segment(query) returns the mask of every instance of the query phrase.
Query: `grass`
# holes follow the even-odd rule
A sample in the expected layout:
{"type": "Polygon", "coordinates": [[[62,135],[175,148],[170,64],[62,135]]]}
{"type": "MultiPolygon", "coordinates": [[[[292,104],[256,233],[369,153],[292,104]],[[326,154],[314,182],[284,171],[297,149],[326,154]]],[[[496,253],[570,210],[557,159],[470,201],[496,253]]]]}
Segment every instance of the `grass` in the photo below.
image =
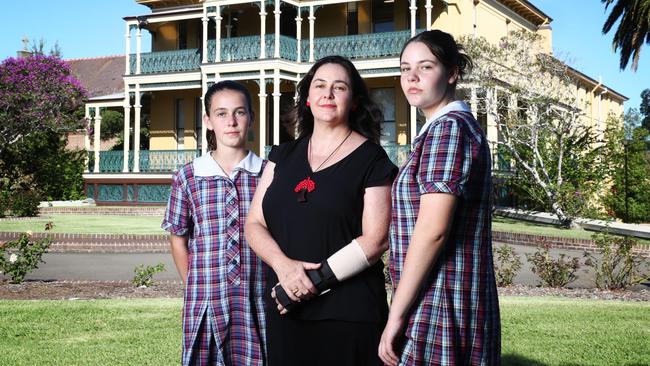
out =
{"type": "MultiPolygon", "coordinates": [[[[145,299],[139,300],[41,301],[0,301],[0,365],[61,365],[84,364],[138,365],[174,365],[179,363],[181,334],[181,299],[145,299]]],[[[589,300],[572,300],[543,297],[500,297],[502,322],[503,366],[526,365],[647,365],[650,355],[646,340],[650,338],[650,303],[589,300]]]]}
{"type": "Polygon", "coordinates": [[[40,217],[32,219],[20,220],[4,220],[0,221],[0,232],[24,232],[30,230],[33,232],[44,232],[45,224],[49,221],[54,222],[53,233],[93,233],[116,234],[163,234],[166,232],[160,228],[162,217],[158,216],[129,216],[95,215],[52,214],[45,217],[40,217]]]}
{"type": "Polygon", "coordinates": [[[553,225],[536,223],[493,215],[493,230],[498,231],[542,235],[571,238],[584,239],[590,239],[594,232],[578,229],[564,229],[553,225]]]}

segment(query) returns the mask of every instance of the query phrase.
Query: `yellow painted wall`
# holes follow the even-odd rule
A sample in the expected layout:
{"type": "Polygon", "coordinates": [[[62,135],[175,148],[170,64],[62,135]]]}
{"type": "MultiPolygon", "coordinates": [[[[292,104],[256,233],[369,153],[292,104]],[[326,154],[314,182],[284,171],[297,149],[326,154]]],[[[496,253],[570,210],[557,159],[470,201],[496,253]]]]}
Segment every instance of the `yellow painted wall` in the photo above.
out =
{"type": "Polygon", "coordinates": [[[151,102],[150,150],[173,150],[177,149],[177,142],[175,126],[175,99],[182,99],[185,125],[184,144],[184,149],[195,149],[197,136],[195,130],[195,98],[200,97],[200,90],[178,90],[174,91],[164,91],[154,92],[151,102]]]}
{"type": "MultiPolygon", "coordinates": [[[[333,4],[320,7],[315,13],[315,18],[316,16],[314,31],[315,36],[320,37],[326,37],[347,35],[347,8],[346,4],[333,4]]],[[[308,18],[306,23],[303,19],[303,37],[308,40],[309,34],[309,23],[308,18]],[[307,31],[305,35],[304,31],[307,31]]]]}
{"type": "Polygon", "coordinates": [[[152,48],[153,52],[158,51],[173,50],[177,49],[178,33],[177,26],[175,22],[167,22],[163,23],[155,29],[155,37],[152,37],[152,48]]]}

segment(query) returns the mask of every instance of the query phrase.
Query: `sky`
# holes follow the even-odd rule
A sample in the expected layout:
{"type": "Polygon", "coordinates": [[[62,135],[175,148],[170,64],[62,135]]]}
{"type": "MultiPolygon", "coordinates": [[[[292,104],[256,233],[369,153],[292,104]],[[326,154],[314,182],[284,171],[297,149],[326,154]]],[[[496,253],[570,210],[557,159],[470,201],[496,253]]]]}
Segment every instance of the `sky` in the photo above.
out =
{"type": "MultiPolygon", "coordinates": [[[[22,38],[27,37],[31,40],[45,39],[47,50],[58,42],[64,58],[87,58],[125,54],[125,25],[123,17],[150,13],[146,6],[136,4],[135,0],[35,0],[4,1],[0,21],[3,26],[0,42],[0,60],[15,55],[17,51],[23,48],[22,38]]],[[[608,87],[628,97],[629,101],[625,103],[626,108],[639,108],[641,91],[650,87],[650,45],[644,43],[637,72],[619,70],[619,56],[612,51],[611,43],[613,31],[602,36],[601,29],[607,15],[600,0],[530,0],[533,4],[552,18],[554,55],[595,80],[602,78],[602,82],[608,87]]],[[[143,39],[143,52],[149,51],[146,35],[143,39]]]]}

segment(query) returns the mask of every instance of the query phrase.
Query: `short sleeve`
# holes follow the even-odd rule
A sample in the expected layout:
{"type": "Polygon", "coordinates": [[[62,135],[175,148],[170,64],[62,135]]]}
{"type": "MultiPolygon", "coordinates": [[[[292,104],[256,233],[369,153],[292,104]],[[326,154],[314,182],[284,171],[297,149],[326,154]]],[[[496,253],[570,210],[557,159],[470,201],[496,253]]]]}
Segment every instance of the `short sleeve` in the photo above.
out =
{"type": "Polygon", "coordinates": [[[458,196],[462,196],[469,176],[472,162],[471,148],[466,140],[462,126],[462,121],[451,119],[447,119],[431,125],[423,143],[417,175],[420,194],[433,193],[448,193],[458,196]]]}
{"type": "Polygon", "coordinates": [[[273,145],[268,155],[268,160],[276,164],[277,164],[278,160],[280,160],[280,155],[282,154],[282,150],[281,146],[277,145],[273,145]]]}
{"type": "Polygon", "coordinates": [[[161,226],[161,228],[175,235],[183,236],[187,234],[192,223],[191,219],[190,206],[187,195],[184,189],[183,179],[181,175],[184,170],[180,170],[173,175],[173,176],[170,196],[168,202],[165,214],[161,226]]]}
{"type": "Polygon", "coordinates": [[[371,165],[366,175],[365,182],[365,188],[391,184],[397,174],[398,169],[389,158],[384,149],[378,146],[378,150],[371,162],[371,165]]]}

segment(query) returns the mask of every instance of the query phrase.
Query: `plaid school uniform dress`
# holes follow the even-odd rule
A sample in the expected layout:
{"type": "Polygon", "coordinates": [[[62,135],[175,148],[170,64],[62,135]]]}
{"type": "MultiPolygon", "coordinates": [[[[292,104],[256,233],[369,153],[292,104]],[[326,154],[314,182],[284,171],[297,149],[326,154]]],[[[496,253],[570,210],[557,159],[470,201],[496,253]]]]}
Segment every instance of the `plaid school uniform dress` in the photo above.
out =
{"type": "Polygon", "coordinates": [[[390,248],[389,269],[393,288],[398,285],[420,206],[420,195],[437,192],[454,194],[458,199],[450,233],[412,308],[406,327],[406,338],[399,365],[495,365],[500,363],[500,325],[498,300],[493,268],[491,237],[491,212],[490,208],[491,174],[489,149],[485,136],[464,102],[451,102],[427,122],[414,142],[413,150],[394,182],[392,188],[392,219],[390,233],[390,248]]]}
{"type": "Polygon", "coordinates": [[[263,299],[264,279],[264,269],[261,261],[252,251],[245,240],[243,230],[250,203],[266,162],[250,151],[248,156],[234,168],[231,176],[227,176],[208,153],[186,165],[174,175],[171,192],[162,228],[176,235],[188,235],[189,267],[184,296],[182,365],[265,365],[265,324],[263,299]]]}

